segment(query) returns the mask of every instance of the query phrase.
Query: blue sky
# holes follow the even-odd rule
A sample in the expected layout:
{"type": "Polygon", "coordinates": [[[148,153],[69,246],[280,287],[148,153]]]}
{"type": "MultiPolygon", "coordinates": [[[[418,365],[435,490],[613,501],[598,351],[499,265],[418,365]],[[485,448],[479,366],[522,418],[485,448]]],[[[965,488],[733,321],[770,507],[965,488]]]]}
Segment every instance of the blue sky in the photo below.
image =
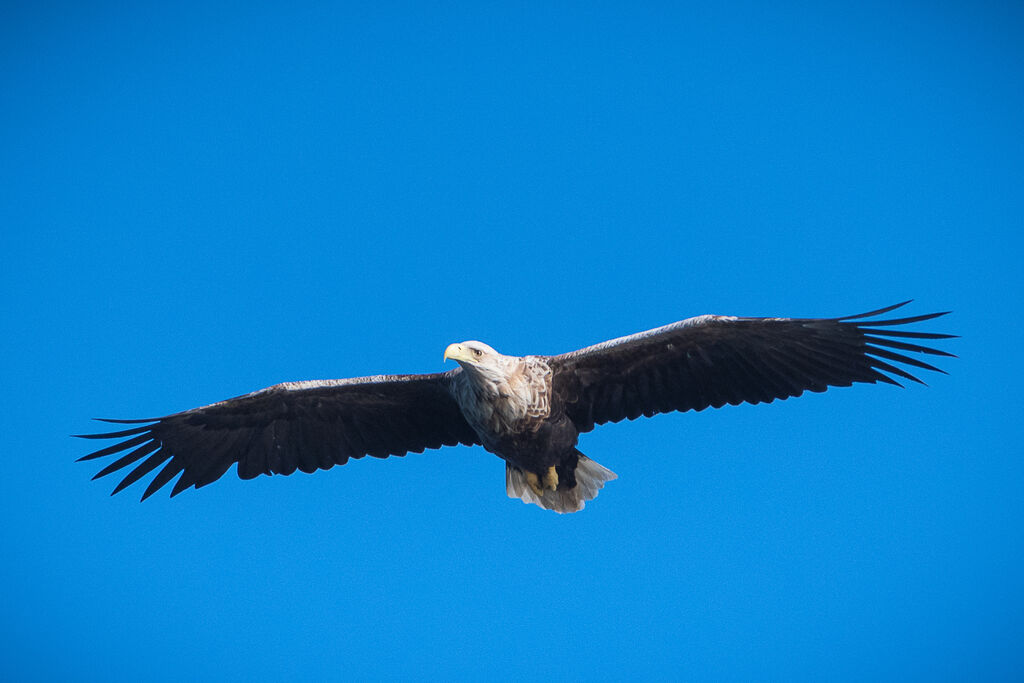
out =
{"type": "Polygon", "coordinates": [[[6,390],[2,444],[0,677],[8,680],[519,679],[535,676],[605,679],[1008,679],[1021,672],[1024,628],[1024,464],[1020,459],[1021,218],[1024,213],[1024,11],[1013,3],[647,3],[485,3],[147,4],[8,3],[0,27],[0,345],[6,390]],[[137,417],[174,412],[288,380],[439,370],[447,343],[477,337],[510,354],[555,353],[702,313],[811,316],[853,314],[912,297],[914,312],[955,311],[926,329],[961,334],[928,387],[860,386],[763,406],[667,416],[601,428],[582,439],[581,450],[620,474],[581,515],[560,516],[505,498],[503,463],[481,449],[458,448],[244,483],[230,474],[206,489],[138,502],[143,484],[110,499],[114,480],[89,481],[98,467],[74,462],[89,446],[67,436],[96,428],[90,416],[137,417]]]}

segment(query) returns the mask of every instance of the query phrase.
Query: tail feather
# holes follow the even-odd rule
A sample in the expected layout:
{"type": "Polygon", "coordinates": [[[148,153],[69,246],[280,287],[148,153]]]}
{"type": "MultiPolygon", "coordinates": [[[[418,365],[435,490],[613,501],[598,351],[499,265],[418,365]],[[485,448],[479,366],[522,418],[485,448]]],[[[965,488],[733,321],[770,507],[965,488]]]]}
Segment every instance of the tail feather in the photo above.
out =
{"type": "Polygon", "coordinates": [[[559,513],[567,513],[576,512],[583,509],[586,501],[594,499],[606,482],[618,478],[615,473],[583,455],[578,453],[579,460],[575,471],[576,485],[570,489],[561,481],[556,491],[544,490],[543,495],[538,496],[528,484],[523,470],[506,463],[506,490],[509,497],[519,499],[559,513]]]}

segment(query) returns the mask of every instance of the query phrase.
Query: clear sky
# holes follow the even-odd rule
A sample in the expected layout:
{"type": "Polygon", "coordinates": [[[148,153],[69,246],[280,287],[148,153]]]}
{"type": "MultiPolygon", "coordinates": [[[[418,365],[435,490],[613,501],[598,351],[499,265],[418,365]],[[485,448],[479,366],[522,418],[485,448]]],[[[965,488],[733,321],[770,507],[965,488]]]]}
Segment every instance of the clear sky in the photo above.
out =
{"type": "Polygon", "coordinates": [[[4,387],[0,503],[0,680],[626,679],[1006,679],[1024,670],[1024,471],[1020,443],[1022,224],[1024,203],[1024,11],[1018,3],[399,3],[30,3],[6,3],[0,24],[0,343],[4,387]],[[457,448],[243,483],[232,472],[208,488],[138,502],[144,483],[110,499],[115,480],[89,481],[100,465],[75,462],[90,446],[67,435],[97,429],[90,417],[143,417],[174,412],[289,380],[440,370],[447,343],[476,337],[510,354],[556,353],[703,313],[796,316],[849,315],[913,297],[911,312],[955,311],[923,329],[960,334],[927,387],[859,386],[772,404],[666,416],[605,427],[583,437],[580,450],[620,474],[582,514],[559,516],[505,497],[503,462],[481,449],[457,448]]]}

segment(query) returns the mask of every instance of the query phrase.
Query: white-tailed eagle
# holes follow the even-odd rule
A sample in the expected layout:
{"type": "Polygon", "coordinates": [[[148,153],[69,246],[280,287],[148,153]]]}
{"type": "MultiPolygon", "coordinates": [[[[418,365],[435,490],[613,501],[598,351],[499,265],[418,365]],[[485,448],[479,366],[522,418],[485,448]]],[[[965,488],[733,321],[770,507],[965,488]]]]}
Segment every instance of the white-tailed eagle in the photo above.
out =
{"type": "Polygon", "coordinates": [[[236,463],[239,478],[327,469],[367,455],[380,458],[459,444],[480,445],[506,461],[506,494],[557,512],[578,512],[615,474],[577,451],[578,435],[605,423],[669,412],[766,402],[860,382],[900,384],[894,377],[921,381],[899,365],[944,372],[910,354],[953,355],[909,340],[946,339],[955,335],[904,330],[903,325],[933,319],[945,312],[883,320],[875,319],[909,301],[868,313],[838,318],[762,318],[704,315],[557,356],[505,356],[477,340],[449,345],[443,355],[461,366],[445,373],[283,383],[228,400],[158,418],[102,421],[138,425],[110,433],[79,435],[88,439],[119,439],[114,444],[80,458],[88,461],[128,451],[96,474],[96,478],[133,466],[113,494],[157,470],[142,496],[143,500],[180,475],[170,494],[212,483],[236,463]]]}

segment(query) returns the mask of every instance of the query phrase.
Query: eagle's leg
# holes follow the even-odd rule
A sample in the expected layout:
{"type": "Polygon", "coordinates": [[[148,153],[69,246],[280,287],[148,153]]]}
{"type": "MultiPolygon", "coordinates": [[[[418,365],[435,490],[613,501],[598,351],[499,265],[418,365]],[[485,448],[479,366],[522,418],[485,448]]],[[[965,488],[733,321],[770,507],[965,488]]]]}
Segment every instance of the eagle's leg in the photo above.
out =
{"type": "Polygon", "coordinates": [[[529,471],[525,471],[526,482],[534,493],[539,497],[543,497],[543,489],[540,483],[540,480],[537,474],[529,471]]]}
{"type": "Polygon", "coordinates": [[[554,466],[548,468],[544,475],[539,475],[533,472],[525,471],[526,482],[534,493],[539,497],[543,497],[545,490],[557,491],[559,482],[559,476],[554,466]]]}
{"type": "Polygon", "coordinates": [[[551,465],[543,478],[544,488],[549,489],[552,491],[556,491],[558,487],[559,477],[555,467],[551,465]]]}

